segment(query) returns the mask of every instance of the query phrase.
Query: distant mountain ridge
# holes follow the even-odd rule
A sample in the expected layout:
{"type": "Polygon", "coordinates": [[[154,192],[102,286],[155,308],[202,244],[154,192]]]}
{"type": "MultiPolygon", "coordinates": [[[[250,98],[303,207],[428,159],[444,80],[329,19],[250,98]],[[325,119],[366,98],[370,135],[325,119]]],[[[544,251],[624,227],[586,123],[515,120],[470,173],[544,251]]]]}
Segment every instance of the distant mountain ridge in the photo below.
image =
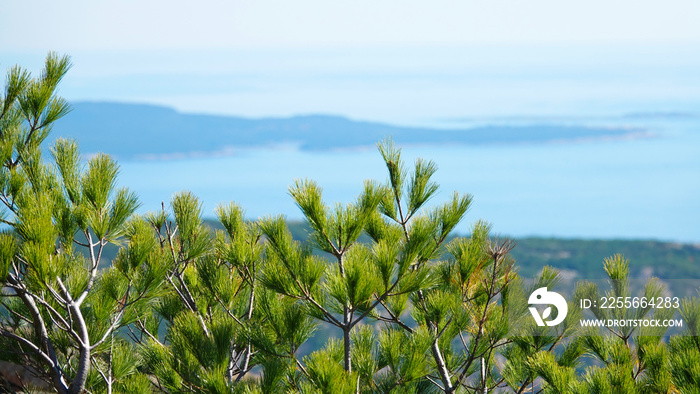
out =
{"type": "Polygon", "coordinates": [[[291,145],[303,150],[327,150],[368,147],[391,135],[398,144],[507,144],[561,142],[608,138],[625,138],[643,135],[644,131],[639,129],[549,125],[503,126],[495,125],[455,130],[397,126],[381,123],[351,120],[340,116],[320,115],[295,116],[284,118],[249,118],[181,113],[171,108],[153,105],[100,102],[77,102],[72,104],[73,111],[56,123],[52,137],[75,137],[84,153],[106,152],[122,159],[161,159],[233,154],[236,149],[281,145],[291,145]]]}

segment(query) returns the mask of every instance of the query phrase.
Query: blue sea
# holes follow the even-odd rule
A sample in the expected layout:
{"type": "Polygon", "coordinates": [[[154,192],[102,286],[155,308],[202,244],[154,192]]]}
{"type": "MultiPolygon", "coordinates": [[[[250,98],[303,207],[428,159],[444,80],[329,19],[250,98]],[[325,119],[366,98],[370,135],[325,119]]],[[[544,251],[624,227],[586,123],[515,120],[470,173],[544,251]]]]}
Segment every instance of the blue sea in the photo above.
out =
{"type": "MultiPolygon", "coordinates": [[[[442,187],[430,203],[439,204],[455,191],[474,194],[472,209],[458,230],[465,233],[477,218],[489,221],[497,233],[515,236],[650,239],[700,243],[700,44],[650,45],[485,46],[452,48],[376,48],[300,50],[182,51],[141,52],[99,51],[72,53],[74,66],[61,85],[61,95],[72,101],[96,100],[163,104],[185,112],[257,117],[326,114],[347,116],[353,119],[438,128],[464,128],[487,125],[580,125],[640,129],[647,138],[579,141],[543,144],[459,145],[402,146],[407,164],[419,157],[435,161],[440,168],[434,178],[442,187]]],[[[142,211],[156,210],[178,190],[191,190],[201,198],[206,216],[212,216],[217,203],[234,201],[242,205],[251,219],[281,213],[292,219],[302,218],[287,191],[296,178],[311,178],[322,186],[327,204],[350,202],[360,192],[364,179],[386,180],[386,172],[375,147],[317,152],[301,151],[292,146],[234,149],[230,156],[159,161],[121,161],[121,183],[137,191],[143,203],[142,211]]],[[[6,66],[18,63],[37,69],[45,54],[0,52],[0,63],[6,66]]]]}
{"type": "MultiPolygon", "coordinates": [[[[458,232],[466,233],[477,218],[489,221],[496,233],[513,236],[543,236],[589,238],[655,239],[686,242],[700,242],[700,116],[666,114],[654,116],[587,119],[574,119],[579,124],[616,127],[623,126],[645,130],[648,134],[643,138],[581,141],[543,144],[498,145],[404,146],[402,156],[409,167],[417,157],[435,161],[439,167],[434,179],[440,184],[440,192],[430,202],[435,205],[447,200],[453,191],[473,194],[473,206],[458,232]]],[[[217,204],[232,201],[239,203],[251,218],[282,214],[291,219],[300,219],[301,215],[287,191],[295,179],[310,178],[322,186],[326,204],[351,202],[362,189],[363,181],[367,179],[386,181],[387,173],[379,153],[373,148],[314,152],[302,151],[291,146],[240,150],[227,157],[186,159],[165,161],[122,161],[121,181],[139,193],[146,210],[155,210],[175,192],[186,189],[201,197],[206,215],[211,216],[217,204]]],[[[488,123],[511,124],[529,123],[534,120],[490,119],[488,123]]],[[[537,123],[561,124],[563,120],[538,118],[537,123]]],[[[464,127],[483,122],[460,122],[464,127]]]]}

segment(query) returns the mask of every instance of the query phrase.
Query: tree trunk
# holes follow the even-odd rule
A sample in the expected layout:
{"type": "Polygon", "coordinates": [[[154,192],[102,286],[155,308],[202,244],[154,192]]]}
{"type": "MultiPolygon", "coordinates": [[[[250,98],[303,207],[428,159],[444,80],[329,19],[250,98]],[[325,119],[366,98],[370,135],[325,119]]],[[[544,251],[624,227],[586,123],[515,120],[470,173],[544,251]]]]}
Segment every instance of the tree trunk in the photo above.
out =
{"type": "Polygon", "coordinates": [[[59,394],[64,394],[68,392],[68,386],[65,380],[65,378],[58,364],[58,362],[53,345],[49,339],[45,324],[36,304],[30,295],[23,291],[19,291],[18,294],[25,305],[29,309],[32,316],[35,334],[40,340],[42,349],[49,357],[52,361],[54,365],[47,365],[50,371],[51,377],[54,387],[59,394]]]}
{"type": "MultiPolygon", "coordinates": [[[[351,325],[351,314],[348,300],[346,300],[346,305],[344,305],[343,314],[343,328],[342,326],[343,333],[344,355],[344,365],[345,369],[348,373],[352,372],[351,357],[351,341],[350,337],[351,325]]],[[[337,256],[339,266],[339,270],[342,278],[345,278],[345,270],[344,266],[343,255],[341,254],[337,256]]]]}
{"type": "MultiPolygon", "coordinates": [[[[348,373],[352,372],[351,357],[351,346],[350,333],[349,322],[346,322],[346,324],[343,328],[344,352],[344,363],[345,369],[348,373]]],[[[348,316],[347,307],[345,315],[348,316]]]]}
{"type": "Polygon", "coordinates": [[[76,371],[76,374],[69,388],[68,392],[71,394],[79,394],[83,391],[85,383],[87,379],[90,366],[91,354],[89,334],[82,314],[78,305],[71,303],[69,310],[77,324],[78,334],[82,342],[79,345],[79,354],[78,367],[76,371]]]}
{"type": "Polygon", "coordinates": [[[432,343],[431,348],[432,354],[436,362],[438,371],[440,375],[444,388],[444,392],[449,394],[454,392],[450,376],[438,345],[438,341],[437,339],[432,343]]]}

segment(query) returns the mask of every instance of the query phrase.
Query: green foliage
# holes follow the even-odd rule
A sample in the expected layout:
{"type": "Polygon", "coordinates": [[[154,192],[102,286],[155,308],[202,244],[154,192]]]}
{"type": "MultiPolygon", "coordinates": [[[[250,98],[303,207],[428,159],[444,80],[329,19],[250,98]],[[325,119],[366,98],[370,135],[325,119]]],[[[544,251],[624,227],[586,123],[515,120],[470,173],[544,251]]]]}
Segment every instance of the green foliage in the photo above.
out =
{"type": "MultiPolygon", "coordinates": [[[[50,53],[41,76],[35,78],[19,67],[10,69],[0,104],[0,217],[5,227],[0,235],[0,359],[29,366],[59,393],[102,392],[129,393],[163,392],[228,393],[296,392],[305,393],[427,393],[431,392],[656,393],[700,392],[700,299],[685,297],[679,310],[688,336],[668,336],[664,327],[579,327],[583,313],[577,299],[630,298],[630,261],[618,254],[603,261],[607,285],[578,282],[562,324],[538,327],[529,314],[528,296],[538,289],[555,289],[565,284],[559,271],[541,263],[532,281],[523,280],[514,264],[513,241],[492,236],[490,224],[477,219],[467,237],[454,237],[453,230],[465,218],[474,199],[455,192],[446,201],[428,207],[438,193],[435,162],[418,159],[410,169],[402,160],[401,151],[388,139],[377,146],[389,173],[384,184],[368,180],[352,204],[326,204],[320,186],[311,180],[296,180],[289,191],[305,218],[308,233],[295,237],[282,216],[247,222],[243,209],[234,203],[217,206],[215,227],[203,221],[202,203],[190,192],[175,193],[168,207],[142,216],[134,215],[139,206],[137,197],[126,189],[117,189],[118,163],[100,153],[83,164],[76,142],[60,139],[50,150],[54,162],[43,161],[41,147],[53,123],[70,110],[66,102],[53,93],[71,62],[50,53]],[[329,329],[336,336],[317,349],[309,345],[329,329]]],[[[670,319],[674,311],[645,305],[608,308],[593,305],[589,311],[598,319],[670,319]]],[[[664,282],[650,277],[641,291],[647,299],[665,294],[664,282]]]]}
{"type": "Polygon", "coordinates": [[[400,386],[426,376],[430,370],[430,363],[424,356],[429,350],[432,341],[428,332],[423,329],[419,329],[411,333],[399,328],[390,328],[380,332],[378,339],[378,364],[387,367],[384,373],[379,374],[379,385],[388,391],[394,387],[400,386]]]}
{"type": "Polygon", "coordinates": [[[543,387],[545,393],[561,393],[578,392],[575,370],[573,368],[561,366],[556,360],[554,355],[549,352],[538,352],[529,358],[527,367],[533,371],[535,375],[540,376],[546,383],[543,387]]]}
{"type": "Polygon", "coordinates": [[[127,222],[139,205],[136,195],[127,190],[115,188],[118,165],[107,155],[96,155],[83,168],[77,146],[74,142],[59,139],[51,150],[55,163],[46,163],[42,157],[41,144],[49,134],[53,122],[69,112],[69,105],[54,92],[70,66],[69,58],[48,54],[41,76],[35,78],[17,66],[9,71],[4,97],[0,97],[0,160],[0,200],[5,230],[0,236],[0,286],[4,289],[0,298],[0,336],[9,359],[34,369],[60,393],[80,393],[85,387],[114,388],[128,379],[135,389],[144,380],[138,377],[133,349],[114,335],[116,331],[150,312],[147,306],[158,297],[165,273],[157,258],[147,253],[139,237],[132,237],[119,254],[117,268],[98,272],[103,249],[108,243],[118,241],[127,230],[127,222]]]}
{"type": "Polygon", "coordinates": [[[303,359],[307,369],[309,385],[316,391],[324,394],[339,393],[351,393],[355,392],[356,382],[357,377],[353,374],[346,373],[343,369],[343,351],[341,342],[336,340],[329,340],[324,348],[303,359]]]}
{"type": "Polygon", "coordinates": [[[202,224],[202,204],[191,192],[183,192],[175,195],[172,201],[172,206],[179,234],[178,240],[179,252],[185,261],[193,260],[209,252],[211,244],[211,239],[208,228],[202,224]]]}

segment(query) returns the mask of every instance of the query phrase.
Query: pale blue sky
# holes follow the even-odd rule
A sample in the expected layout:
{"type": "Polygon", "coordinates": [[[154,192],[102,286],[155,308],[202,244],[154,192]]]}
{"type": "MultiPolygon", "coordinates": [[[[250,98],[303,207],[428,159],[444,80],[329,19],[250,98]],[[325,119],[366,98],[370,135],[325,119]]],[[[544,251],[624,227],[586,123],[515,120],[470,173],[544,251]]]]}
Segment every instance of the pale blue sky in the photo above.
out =
{"type": "Polygon", "coordinates": [[[317,0],[252,0],[242,1],[206,0],[202,1],[164,0],[76,1],[29,0],[3,2],[0,18],[0,49],[5,50],[53,50],[64,51],[111,49],[188,49],[295,48],[486,44],[490,43],[637,42],[700,41],[700,30],[697,23],[700,13],[700,2],[693,0],[436,0],[365,0],[343,1],[317,0]]]}
{"type": "Polygon", "coordinates": [[[62,86],[61,94],[70,100],[128,101],[168,105],[183,111],[250,116],[286,116],[308,113],[339,114],[356,118],[412,124],[430,122],[436,119],[489,115],[558,115],[584,112],[605,114],[642,110],[661,104],[664,110],[681,110],[700,101],[700,82],[693,76],[700,65],[700,1],[694,0],[459,0],[365,0],[347,1],[313,0],[197,1],[166,0],[77,1],[28,0],[4,2],[0,16],[0,69],[18,63],[36,72],[48,50],[72,55],[74,66],[62,86]]]}

